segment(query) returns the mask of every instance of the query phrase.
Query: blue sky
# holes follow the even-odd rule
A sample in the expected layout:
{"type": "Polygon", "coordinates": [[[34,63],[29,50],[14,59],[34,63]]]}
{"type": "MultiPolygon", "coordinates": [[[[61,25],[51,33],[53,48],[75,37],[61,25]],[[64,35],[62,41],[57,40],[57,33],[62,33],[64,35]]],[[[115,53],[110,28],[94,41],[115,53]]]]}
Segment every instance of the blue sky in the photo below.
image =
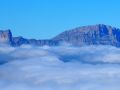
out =
{"type": "Polygon", "coordinates": [[[8,29],[8,27],[12,31],[14,36],[19,36],[21,35],[25,37],[26,38],[31,38],[44,39],[51,38],[59,33],[64,31],[68,29],[74,28],[80,26],[97,24],[101,23],[102,24],[113,25],[111,26],[119,27],[120,29],[120,0],[0,0],[0,29],[8,29]]]}

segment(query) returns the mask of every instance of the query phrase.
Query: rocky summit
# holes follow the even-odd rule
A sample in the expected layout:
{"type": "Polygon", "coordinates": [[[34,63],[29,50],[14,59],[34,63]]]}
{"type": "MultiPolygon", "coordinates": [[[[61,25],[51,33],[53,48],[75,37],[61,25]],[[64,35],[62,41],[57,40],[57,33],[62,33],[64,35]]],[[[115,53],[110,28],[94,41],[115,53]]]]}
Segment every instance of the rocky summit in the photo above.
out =
{"type": "Polygon", "coordinates": [[[50,46],[57,46],[64,42],[67,43],[77,46],[90,45],[110,45],[118,47],[120,47],[120,29],[118,28],[117,28],[110,26],[102,24],[97,24],[99,25],[94,25],[84,26],[76,28],[69,30],[66,31],[61,33],[53,38],[48,40],[42,40],[30,39],[26,39],[22,37],[13,37],[11,31],[9,30],[0,30],[0,43],[3,44],[8,44],[12,46],[20,46],[24,44],[39,46],[47,45],[50,46]]]}
{"type": "Polygon", "coordinates": [[[0,44],[10,44],[11,46],[12,42],[12,34],[10,30],[4,30],[6,31],[0,30],[0,44]]]}
{"type": "Polygon", "coordinates": [[[102,24],[98,24],[98,25],[85,26],[76,28],[71,30],[66,31],[53,38],[53,40],[59,40],[64,41],[70,43],[74,45],[81,45],[79,46],[84,45],[109,45],[118,46],[119,48],[120,44],[120,29],[116,28],[106,25],[102,24]]]}

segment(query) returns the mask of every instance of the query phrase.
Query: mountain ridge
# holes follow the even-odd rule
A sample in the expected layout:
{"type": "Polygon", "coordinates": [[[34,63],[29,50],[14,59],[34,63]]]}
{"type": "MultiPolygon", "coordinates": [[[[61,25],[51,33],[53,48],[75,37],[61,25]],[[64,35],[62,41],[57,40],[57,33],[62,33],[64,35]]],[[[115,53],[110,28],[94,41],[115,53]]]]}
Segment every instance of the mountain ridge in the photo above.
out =
{"type": "Polygon", "coordinates": [[[120,29],[118,28],[113,27],[109,25],[101,24],[97,24],[95,25],[91,25],[79,27],[69,30],[63,32],[57,35],[51,39],[38,40],[34,39],[27,39],[23,37],[14,37],[12,36],[12,32],[9,30],[4,30],[6,31],[0,30],[0,43],[4,43],[8,44],[12,46],[20,46],[24,44],[39,46],[45,46],[43,45],[53,46],[57,46],[64,42],[77,46],[90,45],[110,45],[118,47],[120,47],[120,29]]]}

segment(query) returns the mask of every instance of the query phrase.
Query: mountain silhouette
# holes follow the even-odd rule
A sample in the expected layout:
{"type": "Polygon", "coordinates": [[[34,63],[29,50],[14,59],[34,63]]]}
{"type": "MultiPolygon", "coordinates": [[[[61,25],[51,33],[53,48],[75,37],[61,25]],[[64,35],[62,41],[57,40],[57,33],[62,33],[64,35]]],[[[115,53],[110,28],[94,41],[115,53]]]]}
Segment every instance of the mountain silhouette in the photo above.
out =
{"type": "Polygon", "coordinates": [[[12,46],[20,46],[24,44],[39,46],[47,45],[50,46],[57,46],[61,44],[62,43],[68,43],[76,46],[93,45],[110,45],[118,47],[120,47],[120,29],[118,28],[113,27],[108,25],[100,24],[96,24],[98,25],[94,25],[84,26],[80,27],[69,30],[63,32],[51,39],[45,40],[28,39],[21,37],[13,37],[11,31],[9,30],[0,30],[0,43],[8,44],[12,46]]]}

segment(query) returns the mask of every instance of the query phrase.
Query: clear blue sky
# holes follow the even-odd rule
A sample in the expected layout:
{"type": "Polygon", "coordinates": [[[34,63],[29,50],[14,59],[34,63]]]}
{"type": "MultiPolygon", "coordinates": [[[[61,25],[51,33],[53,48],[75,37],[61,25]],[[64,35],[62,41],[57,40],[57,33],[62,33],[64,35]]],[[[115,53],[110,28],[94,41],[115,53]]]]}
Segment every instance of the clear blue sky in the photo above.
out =
{"type": "Polygon", "coordinates": [[[19,36],[21,35],[27,38],[31,38],[33,37],[39,39],[43,39],[51,38],[59,33],[65,31],[63,30],[74,28],[80,26],[97,24],[101,23],[102,24],[106,24],[114,26],[120,28],[120,0],[0,0],[0,29],[8,29],[8,28],[12,30],[14,36],[19,36]]]}

